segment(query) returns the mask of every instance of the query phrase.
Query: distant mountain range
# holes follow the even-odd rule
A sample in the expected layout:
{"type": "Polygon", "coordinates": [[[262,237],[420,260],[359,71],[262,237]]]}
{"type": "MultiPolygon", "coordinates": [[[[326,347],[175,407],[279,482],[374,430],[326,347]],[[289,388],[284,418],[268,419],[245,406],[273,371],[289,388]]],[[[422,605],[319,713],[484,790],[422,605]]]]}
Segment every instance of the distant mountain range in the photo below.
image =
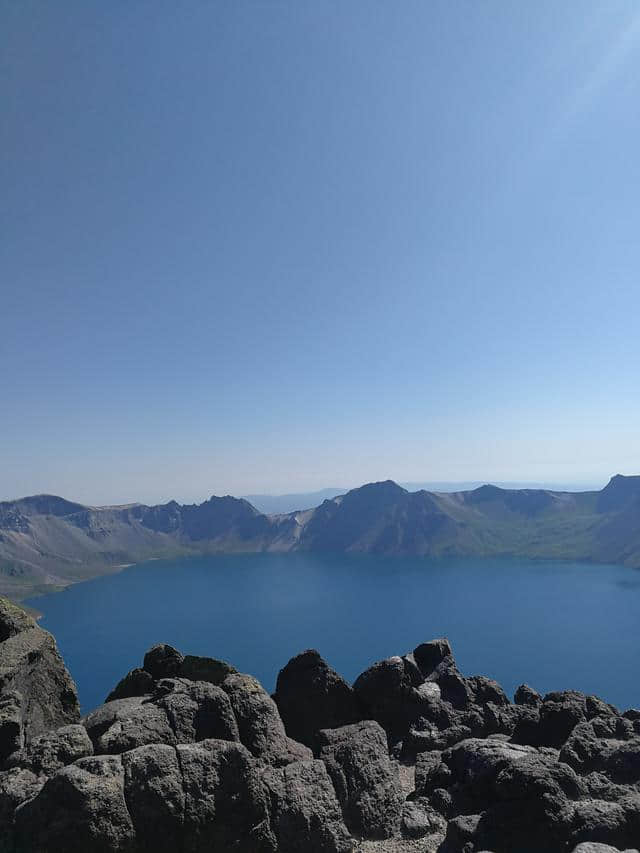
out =
{"type": "Polygon", "coordinates": [[[46,494],[0,503],[0,592],[17,600],[107,572],[126,564],[156,557],[223,552],[291,551],[295,550],[372,553],[393,555],[472,556],[504,555],[620,563],[640,568],[640,476],[614,476],[602,491],[571,492],[542,489],[505,489],[491,485],[457,492],[409,491],[390,480],[363,486],[325,500],[313,509],[266,515],[244,498],[213,497],[199,505],[181,505],[173,501],[156,507],[139,504],[109,507],[90,507],[46,494]]]}
{"type": "MultiPolygon", "coordinates": [[[[322,501],[344,494],[350,490],[346,487],[338,488],[333,487],[311,492],[300,492],[280,495],[264,494],[243,495],[244,499],[250,502],[257,509],[264,514],[287,513],[318,506],[322,501]]],[[[466,481],[462,482],[442,481],[429,481],[427,482],[403,482],[399,485],[410,492],[425,490],[435,492],[456,492],[473,490],[485,484],[485,481],[466,481]]],[[[505,489],[530,489],[560,491],[586,491],[600,489],[600,484],[509,482],[493,482],[492,484],[505,489]]]]}

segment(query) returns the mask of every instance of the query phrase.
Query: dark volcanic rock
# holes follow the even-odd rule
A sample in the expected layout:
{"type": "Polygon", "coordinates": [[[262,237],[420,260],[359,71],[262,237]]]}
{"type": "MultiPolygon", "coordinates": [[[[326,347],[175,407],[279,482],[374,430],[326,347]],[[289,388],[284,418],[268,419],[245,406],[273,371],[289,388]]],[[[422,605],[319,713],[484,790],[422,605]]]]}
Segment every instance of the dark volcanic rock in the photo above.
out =
{"type": "Polygon", "coordinates": [[[27,630],[32,629],[36,624],[34,620],[21,608],[15,605],[7,599],[0,597],[0,643],[27,630]]]}
{"type": "Polygon", "coordinates": [[[22,610],[4,599],[0,598],[0,648],[0,766],[9,754],[39,735],[55,727],[78,722],[80,715],[75,686],[58,652],[55,640],[22,610]]]}
{"type": "Polygon", "coordinates": [[[238,728],[228,695],[220,688],[209,682],[193,682],[177,678],[173,683],[173,690],[163,695],[157,700],[158,707],[164,710],[178,743],[188,743],[213,738],[236,741],[240,740],[238,728]]]}
{"type": "Polygon", "coordinates": [[[143,669],[149,673],[153,679],[159,679],[167,677],[176,677],[180,676],[184,657],[181,653],[171,646],[167,644],[158,644],[150,649],[144,656],[143,669]]]}
{"type": "Polygon", "coordinates": [[[436,833],[444,833],[446,829],[446,820],[431,806],[426,798],[405,801],[402,809],[401,832],[404,837],[414,839],[421,838],[436,833]]]}
{"type": "Polygon", "coordinates": [[[104,705],[92,712],[85,718],[84,722],[97,754],[118,754],[136,747],[152,743],[176,744],[176,738],[165,709],[136,697],[125,699],[115,700],[104,705]]]}
{"type": "Polygon", "coordinates": [[[534,708],[538,708],[542,703],[542,698],[539,693],[526,684],[522,684],[517,689],[514,695],[514,701],[516,705],[528,706],[534,708]]]}
{"type": "Polygon", "coordinates": [[[476,740],[464,741],[442,755],[451,773],[449,787],[453,812],[477,816],[472,825],[459,821],[460,826],[449,825],[448,846],[455,851],[454,836],[466,833],[465,842],[472,841],[475,849],[488,849],[503,853],[516,850],[520,853],[537,853],[542,850],[561,851],[569,837],[574,801],[585,795],[586,789],[571,768],[557,762],[554,755],[541,752],[532,747],[511,744],[498,740],[476,740]]]}
{"type": "Polygon", "coordinates": [[[354,848],[354,843],[345,826],[339,804],[325,765],[322,761],[310,760],[290,764],[282,768],[271,768],[265,771],[263,779],[271,797],[271,824],[278,843],[279,853],[350,853],[354,848]]]}
{"type": "Polygon", "coordinates": [[[254,762],[249,753],[241,744],[217,740],[207,740],[197,744],[179,745],[177,751],[184,791],[184,826],[181,837],[184,850],[194,853],[209,853],[213,851],[237,850],[241,853],[270,853],[276,848],[269,824],[269,800],[254,762]]]}
{"type": "Polygon", "coordinates": [[[540,708],[540,719],[538,729],[538,743],[547,746],[560,747],[567,738],[575,726],[586,719],[586,703],[584,695],[575,691],[553,692],[546,695],[540,708]]]}
{"type": "Polygon", "coordinates": [[[120,756],[96,756],[82,759],[62,769],[49,779],[36,797],[20,806],[15,812],[16,832],[19,850],[49,853],[134,853],[135,832],[124,796],[124,773],[120,756]]]}
{"type": "Polygon", "coordinates": [[[208,657],[190,655],[186,655],[184,658],[180,667],[180,677],[195,681],[205,681],[216,685],[220,685],[228,675],[237,673],[237,670],[227,662],[208,657]]]}
{"type": "Polygon", "coordinates": [[[429,795],[438,788],[442,789],[448,786],[451,775],[451,771],[447,765],[442,761],[442,752],[435,750],[421,753],[417,756],[415,768],[415,790],[418,795],[429,795]]]}
{"type": "Polygon", "coordinates": [[[376,720],[393,736],[402,737],[410,724],[428,710],[432,696],[421,693],[418,687],[414,686],[413,671],[400,656],[378,662],[364,672],[356,679],[353,688],[365,717],[376,720]]]}
{"type": "Polygon", "coordinates": [[[17,750],[22,749],[24,742],[23,703],[21,694],[17,691],[8,690],[0,694],[0,762],[17,750]]]}
{"type": "Polygon", "coordinates": [[[182,834],[185,806],[185,797],[182,774],[176,748],[161,744],[156,744],[141,747],[123,754],[125,800],[136,834],[139,850],[151,853],[171,853],[182,848],[182,834]]]}
{"type": "Polygon", "coordinates": [[[50,637],[21,612],[6,606],[0,635],[0,747],[5,761],[0,772],[0,851],[10,853],[208,853],[219,850],[252,853],[343,853],[357,849],[394,851],[438,848],[441,853],[567,853],[582,842],[624,850],[640,840],[640,711],[622,713],[602,700],[569,690],[541,696],[523,684],[511,704],[498,683],[482,676],[464,677],[457,669],[448,641],[437,640],[373,665],[356,680],[353,690],[312,650],[297,656],[281,671],[274,700],[255,679],[216,659],[182,655],[167,645],[156,646],[145,655],[145,668],[131,671],[109,696],[118,696],[89,714],[81,725],[60,717],[61,692],[70,681],[50,637]],[[317,754],[289,736],[287,731],[313,744],[317,754]],[[412,771],[404,764],[415,761],[415,790],[411,791],[412,771]],[[366,712],[369,718],[340,724],[366,712]],[[51,688],[53,709],[45,707],[51,688]]]}
{"type": "Polygon", "coordinates": [[[228,695],[237,723],[241,741],[255,757],[260,758],[271,764],[280,765],[312,758],[311,750],[287,736],[275,703],[256,679],[248,675],[237,674],[228,676],[222,684],[222,688],[228,695]]]}
{"type": "Polygon", "coordinates": [[[576,726],[560,751],[560,760],[569,765],[582,775],[595,772],[604,773],[613,783],[630,784],[640,783],[640,739],[630,721],[624,718],[595,718],[589,722],[582,723],[576,726]]]}
{"type": "Polygon", "coordinates": [[[333,782],[348,828],[353,832],[368,838],[389,838],[398,830],[403,800],[397,771],[390,762],[386,737],[381,727],[375,721],[365,721],[339,728],[322,730],[318,735],[319,756],[324,762],[333,782]]]}
{"type": "Polygon", "coordinates": [[[28,746],[11,756],[9,760],[11,764],[29,770],[35,774],[50,776],[58,770],[80,758],[84,758],[93,754],[93,746],[84,726],[78,724],[66,726],[50,731],[34,739],[28,746]]]}
{"type": "Polygon", "coordinates": [[[313,749],[318,730],[326,728],[334,728],[355,722],[361,718],[354,693],[346,681],[327,664],[316,650],[308,650],[291,659],[279,673],[274,697],[288,735],[313,749]]]}
{"type": "Polygon", "coordinates": [[[107,697],[105,703],[118,699],[143,696],[153,692],[154,680],[150,673],[141,668],[135,668],[128,673],[116,686],[107,697]]]}
{"type": "Polygon", "coordinates": [[[413,654],[416,663],[425,678],[431,675],[444,663],[449,664],[453,663],[453,653],[449,641],[445,638],[440,638],[422,644],[414,649],[413,654]]]}
{"type": "Polygon", "coordinates": [[[588,718],[587,696],[576,691],[561,691],[547,694],[537,709],[532,702],[527,703],[528,713],[521,713],[514,734],[514,740],[521,743],[539,746],[561,747],[576,726],[588,718]]]}
{"type": "Polygon", "coordinates": [[[44,778],[40,779],[32,772],[21,768],[16,767],[0,772],[0,850],[12,853],[13,849],[14,810],[22,803],[36,795],[44,782],[44,778]]]}

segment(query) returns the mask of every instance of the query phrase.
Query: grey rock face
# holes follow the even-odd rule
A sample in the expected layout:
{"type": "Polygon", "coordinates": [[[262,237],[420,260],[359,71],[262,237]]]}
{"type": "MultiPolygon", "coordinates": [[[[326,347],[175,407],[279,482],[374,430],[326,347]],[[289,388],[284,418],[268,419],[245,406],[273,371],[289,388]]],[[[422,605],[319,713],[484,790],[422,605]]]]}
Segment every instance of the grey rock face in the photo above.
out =
{"type": "Polygon", "coordinates": [[[36,622],[23,611],[5,599],[0,598],[0,765],[13,752],[48,730],[59,726],[78,722],[80,716],[76,688],[58,652],[55,641],[51,635],[37,626],[36,622]]]}
{"type": "Polygon", "coordinates": [[[250,754],[241,744],[215,740],[209,740],[198,744],[182,745],[177,747],[178,760],[182,774],[185,800],[183,839],[184,849],[198,853],[208,853],[213,850],[238,850],[244,853],[267,853],[276,849],[269,823],[269,804],[267,794],[261,782],[257,767],[250,754]]]}
{"type": "Polygon", "coordinates": [[[447,664],[453,662],[453,654],[451,646],[449,642],[446,638],[439,638],[422,644],[414,649],[413,654],[415,661],[422,673],[425,677],[429,676],[443,664],[447,664]]]}
{"type": "Polygon", "coordinates": [[[221,684],[228,675],[234,674],[238,671],[227,662],[211,658],[191,655],[186,655],[183,660],[180,669],[180,676],[193,681],[205,681],[217,685],[221,684]]]}
{"type": "Polygon", "coordinates": [[[86,719],[85,724],[93,742],[96,754],[118,754],[136,747],[152,743],[176,744],[177,740],[169,722],[165,709],[150,702],[133,698],[113,701],[91,713],[86,719]]]}
{"type": "Polygon", "coordinates": [[[514,695],[514,701],[516,705],[522,705],[537,708],[542,704],[542,698],[539,693],[526,684],[522,684],[517,689],[514,695]]]}
{"type": "Polygon", "coordinates": [[[287,736],[275,703],[256,679],[248,675],[235,674],[227,677],[222,684],[222,688],[228,695],[238,727],[241,742],[248,748],[252,755],[274,765],[282,765],[297,761],[313,758],[312,751],[287,736]]]}
{"type": "Polygon", "coordinates": [[[354,693],[346,681],[327,664],[316,650],[308,650],[291,659],[279,673],[274,698],[288,735],[314,749],[317,732],[325,728],[334,728],[355,722],[361,718],[354,693]]]}
{"type": "Polygon", "coordinates": [[[613,783],[632,784],[640,782],[640,737],[636,732],[631,721],[621,717],[597,718],[577,725],[561,749],[559,759],[583,774],[597,772],[606,774],[613,783]]]}
{"type": "Polygon", "coordinates": [[[160,697],[157,701],[157,706],[165,712],[170,726],[178,743],[189,743],[211,738],[239,741],[240,736],[229,698],[222,689],[208,682],[193,682],[181,679],[174,681],[174,689],[169,693],[160,697]]]}
{"type": "Polygon", "coordinates": [[[158,644],[150,649],[144,656],[143,669],[151,675],[153,679],[159,679],[167,677],[179,677],[182,664],[184,660],[184,656],[174,648],[167,644],[158,644]]]}
{"type": "Polygon", "coordinates": [[[19,807],[15,815],[18,850],[56,853],[134,853],[135,832],[124,796],[124,772],[120,756],[95,756],[81,759],[58,772],[46,782],[39,794],[19,807]]]}
{"type": "Polygon", "coordinates": [[[0,694],[0,762],[17,750],[23,749],[24,741],[23,702],[21,694],[14,690],[7,690],[0,694]]]}
{"type": "Polygon", "coordinates": [[[36,795],[44,783],[44,778],[40,779],[32,772],[19,767],[15,767],[8,770],[0,772],[0,850],[12,851],[14,842],[14,816],[16,808],[21,804],[36,795]]]}
{"type": "Polygon", "coordinates": [[[272,813],[271,822],[280,853],[350,853],[354,848],[354,842],[346,829],[334,789],[323,762],[316,760],[291,763],[284,768],[271,768],[265,771],[263,779],[270,795],[272,813]]]}
{"type": "Polygon", "coordinates": [[[36,624],[34,620],[21,608],[14,604],[4,597],[0,597],[0,643],[27,630],[32,629],[36,624]]]}
{"type": "Polygon", "coordinates": [[[8,762],[13,766],[17,766],[30,771],[37,776],[43,775],[50,776],[58,770],[80,758],[93,755],[93,746],[84,726],[78,724],[61,727],[41,735],[33,740],[28,746],[11,756],[8,762]]]}
{"type": "Polygon", "coordinates": [[[110,695],[120,696],[90,713],[80,725],[66,720],[38,733],[50,711],[41,707],[45,683],[58,689],[66,673],[45,635],[22,611],[7,609],[0,641],[0,671],[15,673],[0,692],[0,743],[6,756],[0,771],[0,851],[8,853],[224,853],[344,853],[355,849],[401,851],[438,848],[440,853],[566,853],[579,845],[608,845],[613,851],[628,850],[640,840],[640,712],[620,712],[600,699],[571,691],[540,696],[525,686],[519,687],[512,705],[497,683],[481,676],[465,677],[457,669],[447,640],[423,644],[412,652],[377,663],[359,677],[353,690],[313,651],[298,655],[282,670],[276,695],[291,728],[315,745],[316,753],[287,735],[278,706],[256,680],[215,659],[186,656],[166,645],[154,647],[145,658],[145,667],[130,672],[110,695]],[[377,718],[317,729],[321,722],[368,710],[377,718]],[[42,667],[45,654],[55,667],[53,681],[42,667]]]}
{"type": "Polygon", "coordinates": [[[418,799],[405,801],[402,810],[401,830],[403,837],[414,839],[422,838],[437,833],[445,834],[447,822],[430,804],[427,798],[416,798],[418,799]]]}
{"type": "Polygon", "coordinates": [[[540,719],[538,727],[538,744],[547,746],[560,747],[565,741],[575,726],[586,719],[587,712],[585,696],[575,691],[564,691],[546,695],[540,708],[540,719]]]}
{"type": "Polygon", "coordinates": [[[404,735],[409,725],[429,709],[432,703],[431,697],[423,694],[417,689],[420,683],[416,683],[415,670],[410,664],[398,656],[378,662],[364,672],[356,679],[353,688],[365,717],[376,720],[388,731],[399,737],[404,735]]]}
{"type": "Polygon", "coordinates": [[[401,790],[397,772],[390,762],[386,736],[380,725],[373,721],[366,721],[338,728],[322,730],[318,736],[319,756],[324,762],[331,778],[348,828],[354,833],[369,838],[388,838],[398,831],[404,797],[401,790]]]}
{"type": "Polygon", "coordinates": [[[141,668],[135,668],[128,673],[116,686],[107,697],[105,702],[109,702],[118,699],[143,696],[152,692],[154,685],[154,679],[147,671],[141,668]]]}
{"type": "Polygon", "coordinates": [[[138,850],[153,853],[170,853],[181,848],[181,843],[185,804],[182,774],[176,748],[162,744],[154,744],[141,747],[123,754],[125,800],[135,831],[138,850]]]}

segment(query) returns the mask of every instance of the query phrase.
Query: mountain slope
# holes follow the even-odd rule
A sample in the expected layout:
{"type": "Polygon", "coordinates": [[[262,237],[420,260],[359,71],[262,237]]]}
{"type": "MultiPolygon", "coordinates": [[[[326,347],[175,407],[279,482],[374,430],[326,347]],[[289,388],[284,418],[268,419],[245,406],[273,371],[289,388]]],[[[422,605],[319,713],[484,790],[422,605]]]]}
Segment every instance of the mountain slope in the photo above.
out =
{"type": "Polygon", "coordinates": [[[640,567],[640,477],[616,476],[599,492],[557,492],[541,489],[512,490],[486,485],[470,491],[452,492],[407,491],[392,481],[368,484],[327,500],[312,510],[265,516],[244,499],[214,496],[200,505],[180,505],[174,501],[153,507],[138,504],[112,507],[88,507],[46,494],[0,503],[0,591],[17,599],[117,569],[120,565],[154,557],[223,552],[288,551],[295,550],[443,556],[448,555],[484,556],[501,555],[614,562],[640,567]]]}

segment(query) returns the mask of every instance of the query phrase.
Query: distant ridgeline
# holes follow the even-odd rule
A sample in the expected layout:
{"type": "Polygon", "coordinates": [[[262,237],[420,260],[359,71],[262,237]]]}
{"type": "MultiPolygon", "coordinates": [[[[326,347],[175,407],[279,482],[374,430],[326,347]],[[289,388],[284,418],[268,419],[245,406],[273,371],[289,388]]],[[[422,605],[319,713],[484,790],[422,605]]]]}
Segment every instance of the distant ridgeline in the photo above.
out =
{"type": "Polygon", "coordinates": [[[125,564],[155,557],[173,557],[183,554],[230,553],[295,550],[372,553],[390,555],[465,556],[503,555],[619,563],[640,568],[640,476],[616,476],[601,491],[561,492],[538,489],[509,490],[487,485],[473,490],[448,493],[405,490],[392,481],[369,484],[327,500],[315,508],[277,515],[263,515],[247,501],[229,496],[212,498],[199,505],[181,505],[173,501],[156,507],[139,504],[108,507],[89,507],[54,496],[42,495],[0,503],[0,593],[18,599],[112,571],[125,564]]]}

